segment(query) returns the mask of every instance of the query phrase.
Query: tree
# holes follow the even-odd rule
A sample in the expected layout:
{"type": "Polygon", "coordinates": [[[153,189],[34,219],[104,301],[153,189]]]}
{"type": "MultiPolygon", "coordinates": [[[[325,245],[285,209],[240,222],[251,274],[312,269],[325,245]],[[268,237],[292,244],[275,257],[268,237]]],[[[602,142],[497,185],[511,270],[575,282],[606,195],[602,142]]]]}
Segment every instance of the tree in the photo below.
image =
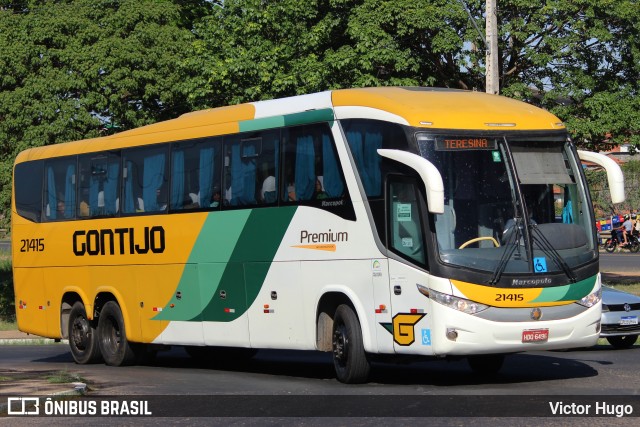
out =
{"type": "MultiPolygon", "coordinates": [[[[526,100],[548,109],[564,120],[575,141],[586,148],[598,149],[605,145],[629,143],[636,147],[640,142],[640,4],[637,0],[548,0],[543,5],[526,0],[500,0],[499,9],[501,90],[504,95],[526,100]]],[[[484,0],[469,1],[474,16],[481,17],[484,0]]],[[[472,62],[481,62],[480,52],[472,62]]]]}
{"type": "MultiPolygon", "coordinates": [[[[473,24],[480,28],[484,26],[484,0],[314,0],[303,4],[294,0],[226,0],[195,28],[198,37],[191,63],[204,72],[188,84],[192,103],[196,108],[277,97],[350,86],[421,85],[484,90],[485,43],[473,24]]],[[[576,142],[587,148],[623,143],[640,144],[640,99],[638,92],[640,68],[640,3],[636,0],[549,0],[542,5],[528,0],[500,0],[498,9],[501,90],[504,95],[528,101],[550,110],[564,120],[576,142]]]]}
{"type": "MultiPolygon", "coordinates": [[[[483,28],[484,0],[192,0],[34,0],[0,1],[0,209],[8,220],[11,166],[16,154],[24,148],[79,139],[168,119],[190,110],[347,87],[391,85],[415,85],[484,90],[484,42],[476,27],[483,28]]],[[[549,0],[541,4],[525,0],[500,0],[498,8],[501,93],[547,108],[565,122],[575,141],[586,149],[623,143],[640,145],[640,3],[636,0],[549,0]]]]}
{"type": "MultiPolygon", "coordinates": [[[[103,133],[106,124],[126,129],[173,117],[188,110],[185,95],[179,90],[185,75],[180,66],[194,38],[190,30],[180,26],[183,21],[180,8],[171,1],[104,0],[48,1],[23,1],[18,9],[0,8],[0,98],[0,184],[0,204],[5,226],[9,216],[12,163],[17,153],[26,148],[97,136],[103,133]]],[[[201,7],[205,1],[191,1],[191,5],[201,7]]]]}
{"type": "Polygon", "coordinates": [[[417,2],[406,0],[317,0],[302,3],[296,0],[226,0],[223,7],[215,7],[212,14],[195,28],[198,39],[192,59],[194,66],[207,71],[191,83],[192,103],[197,107],[229,104],[320,91],[335,88],[358,86],[403,85],[441,85],[466,88],[461,54],[468,23],[465,11],[459,3],[443,0],[417,2]]]}
{"type": "Polygon", "coordinates": [[[629,161],[621,166],[624,176],[624,182],[626,199],[623,203],[616,205],[612,205],[608,184],[606,172],[602,169],[585,171],[586,176],[596,216],[599,218],[611,216],[611,215],[637,211],[640,207],[640,193],[638,189],[640,185],[640,161],[629,161]]]}

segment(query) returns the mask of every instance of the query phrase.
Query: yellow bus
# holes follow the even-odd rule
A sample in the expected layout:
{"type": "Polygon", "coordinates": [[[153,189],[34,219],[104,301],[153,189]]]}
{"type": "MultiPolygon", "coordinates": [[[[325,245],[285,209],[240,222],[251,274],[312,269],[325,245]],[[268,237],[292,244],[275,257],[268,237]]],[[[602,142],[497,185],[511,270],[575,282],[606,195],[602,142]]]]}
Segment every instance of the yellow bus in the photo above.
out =
{"type": "Polygon", "coordinates": [[[382,356],[467,357],[473,371],[497,372],[506,354],[522,351],[582,347],[594,344],[600,332],[601,294],[594,217],[580,158],[596,162],[607,168],[613,202],[624,199],[621,170],[602,155],[577,151],[561,121],[550,113],[519,101],[483,93],[431,88],[389,87],[339,90],[192,112],[171,120],[105,137],[25,150],[15,160],[12,211],[13,267],[18,326],[22,331],[46,337],[68,339],[73,358],[80,364],[103,360],[110,365],[130,365],[160,346],[183,345],[193,357],[215,358],[249,356],[259,349],[296,349],[332,352],[337,379],[348,384],[367,381],[372,360],[382,356]]]}

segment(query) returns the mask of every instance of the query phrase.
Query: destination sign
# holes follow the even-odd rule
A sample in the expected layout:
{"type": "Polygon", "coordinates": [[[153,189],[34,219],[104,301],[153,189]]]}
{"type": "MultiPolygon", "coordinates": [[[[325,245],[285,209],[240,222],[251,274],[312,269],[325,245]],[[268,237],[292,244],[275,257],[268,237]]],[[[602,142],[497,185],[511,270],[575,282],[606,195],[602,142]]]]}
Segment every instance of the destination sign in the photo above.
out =
{"type": "Polygon", "coordinates": [[[437,151],[448,151],[471,150],[493,150],[497,149],[497,143],[496,139],[490,138],[457,137],[436,137],[435,142],[435,147],[437,151]]]}

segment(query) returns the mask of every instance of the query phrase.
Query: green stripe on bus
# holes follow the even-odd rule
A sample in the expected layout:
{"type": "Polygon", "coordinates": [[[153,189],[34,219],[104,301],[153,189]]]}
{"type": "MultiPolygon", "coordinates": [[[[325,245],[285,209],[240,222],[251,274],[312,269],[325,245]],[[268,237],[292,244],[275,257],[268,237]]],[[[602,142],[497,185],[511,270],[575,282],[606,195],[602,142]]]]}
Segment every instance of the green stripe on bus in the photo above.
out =
{"type": "Polygon", "coordinates": [[[563,300],[566,301],[576,301],[588,295],[592,291],[596,281],[597,275],[570,285],[569,289],[563,300]]]}
{"type": "Polygon", "coordinates": [[[330,122],[334,120],[334,116],[333,109],[328,108],[326,109],[312,110],[303,112],[285,115],[254,119],[255,120],[240,121],[239,124],[240,132],[256,131],[268,129],[312,123],[323,122],[330,122]]]}
{"type": "Polygon", "coordinates": [[[285,125],[288,126],[298,125],[310,123],[325,122],[329,122],[334,120],[334,114],[333,109],[329,108],[325,109],[322,109],[306,111],[304,112],[286,115],[284,116],[285,120],[285,125]]]}
{"type": "Polygon", "coordinates": [[[234,249],[217,291],[202,312],[201,319],[205,321],[231,321],[241,316],[255,300],[263,284],[271,264],[293,217],[297,207],[253,209],[249,218],[234,249]],[[225,291],[226,299],[219,298],[220,291],[225,291]]]}
{"type": "Polygon", "coordinates": [[[209,214],[204,224],[184,270],[176,292],[181,294],[179,299],[174,295],[154,320],[213,321],[231,321],[242,315],[253,302],[258,294],[286,231],[296,211],[296,207],[285,207],[248,210],[237,210],[209,214]]]}
{"type": "Polygon", "coordinates": [[[579,300],[591,292],[596,282],[596,276],[591,277],[576,283],[557,287],[543,289],[540,295],[532,302],[544,302],[567,301],[575,301],[579,300]]]}
{"type": "Polygon", "coordinates": [[[240,132],[256,131],[261,130],[283,127],[285,126],[285,121],[284,116],[273,116],[275,117],[260,118],[252,120],[246,121],[240,121],[239,126],[240,132]]]}
{"type": "Polygon", "coordinates": [[[190,320],[199,317],[203,306],[202,301],[210,301],[222,277],[226,263],[230,260],[234,248],[250,215],[250,210],[214,212],[208,214],[189,257],[176,291],[180,293],[180,300],[174,294],[160,313],[153,320],[190,320]]]}

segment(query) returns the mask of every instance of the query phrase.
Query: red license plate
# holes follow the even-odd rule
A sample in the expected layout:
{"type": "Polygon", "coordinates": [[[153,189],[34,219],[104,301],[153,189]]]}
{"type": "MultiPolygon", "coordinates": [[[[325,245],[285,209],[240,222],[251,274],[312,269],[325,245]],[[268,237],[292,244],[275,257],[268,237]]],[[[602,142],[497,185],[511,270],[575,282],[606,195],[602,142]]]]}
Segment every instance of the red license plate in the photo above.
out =
{"type": "Polygon", "coordinates": [[[549,330],[547,329],[537,329],[535,330],[524,330],[522,334],[522,343],[537,342],[548,342],[549,330]]]}

